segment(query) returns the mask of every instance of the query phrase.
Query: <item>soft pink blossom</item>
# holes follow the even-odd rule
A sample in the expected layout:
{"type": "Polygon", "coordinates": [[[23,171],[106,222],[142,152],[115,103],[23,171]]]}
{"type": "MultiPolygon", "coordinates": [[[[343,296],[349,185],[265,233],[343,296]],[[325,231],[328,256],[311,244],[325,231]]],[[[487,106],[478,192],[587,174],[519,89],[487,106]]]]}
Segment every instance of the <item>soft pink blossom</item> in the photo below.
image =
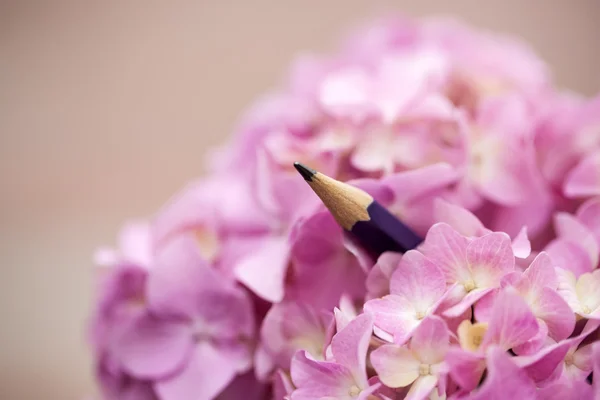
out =
{"type": "Polygon", "coordinates": [[[443,394],[445,390],[446,368],[444,361],[449,345],[450,338],[446,324],[438,317],[430,316],[425,318],[415,330],[409,344],[403,346],[388,344],[378,348],[371,355],[371,361],[382,382],[392,388],[411,386],[406,398],[411,400],[426,399],[437,386],[443,394]]]}
{"type": "Polygon", "coordinates": [[[343,400],[349,400],[357,398],[365,399],[370,394],[377,389],[379,385],[370,385],[368,379],[366,371],[366,361],[367,351],[372,332],[372,318],[367,314],[361,314],[333,337],[332,344],[332,351],[333,359],[329,361],[318,361],[311,359],[305,351],[298,351],[292,361],[292,380],[296,388],[291,396],[292,400],[305,400],[328,397],[343,400]]]}
{"type": "Polygon", "coordinates": [[[425,317],[434,313],[441,303],[446,293],[446,282],[442,271],[430,260],[417,251],[411,250],[403,255],[398,266],[393,273],[390,282],[390,294],[382,298],[369,300],[364,306],[365,312],[373,315],[376,334],[384,339],[401,344],[406,341],[414,330],[418,327],[425,317]]]}
{"type": "Polygon", "coordinates": [[[430,229],[420,250],[441,269],[448,284],[453,286],[451,298],[458,303],[444,312],[448,316],[457,316],[461,314],[474,303],[493,289],[499,286],[503,276],[514,270],[515,258],[512,250],[510,238],[504,233],[496,232],[472,239],[463,236],[444,223],[438,223],[430,229]]]}

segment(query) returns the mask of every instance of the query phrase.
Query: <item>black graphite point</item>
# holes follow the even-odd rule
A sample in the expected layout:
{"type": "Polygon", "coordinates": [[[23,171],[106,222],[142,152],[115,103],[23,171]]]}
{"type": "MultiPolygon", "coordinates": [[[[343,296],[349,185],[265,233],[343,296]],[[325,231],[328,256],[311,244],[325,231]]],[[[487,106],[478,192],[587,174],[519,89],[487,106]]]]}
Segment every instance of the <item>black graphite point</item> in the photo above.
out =
{"type": "Polygon", "coordinates": [[[312,177],[318,172],[298,162],[294,162],[294,166],[295,168],[302,176],[306,181],[312,181],[312,177]]]}

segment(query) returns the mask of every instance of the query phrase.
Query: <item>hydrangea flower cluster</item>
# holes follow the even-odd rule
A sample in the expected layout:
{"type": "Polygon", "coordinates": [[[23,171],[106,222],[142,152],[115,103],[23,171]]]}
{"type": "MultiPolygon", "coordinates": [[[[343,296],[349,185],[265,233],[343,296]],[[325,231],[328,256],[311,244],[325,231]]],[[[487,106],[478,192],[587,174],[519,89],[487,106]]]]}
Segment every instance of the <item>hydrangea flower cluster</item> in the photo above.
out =
{"type": "Polygon", "coordinates": [[[210,175],[185,187],[149,220],[131,222],[122,229],[117,248],[100,249],[96,255],[98,291],[90,332],[103,399],[138,400],[287,399],[538,399],[600,398],[600,364],[600,97],[590,100],[555,90],[545,65],[522,43],[471,29],[450,21],[389,19],[356,32],[333,57],[305,57],[296,61],[284,89],[261,100],[243,119],[231,143],[213,154],[210,175]],[[387,252],[374,261],[350,240],[291,166],[298,160],[330,176],[359,186],[425,238],[421,246],[404,254],[387,252]]]}

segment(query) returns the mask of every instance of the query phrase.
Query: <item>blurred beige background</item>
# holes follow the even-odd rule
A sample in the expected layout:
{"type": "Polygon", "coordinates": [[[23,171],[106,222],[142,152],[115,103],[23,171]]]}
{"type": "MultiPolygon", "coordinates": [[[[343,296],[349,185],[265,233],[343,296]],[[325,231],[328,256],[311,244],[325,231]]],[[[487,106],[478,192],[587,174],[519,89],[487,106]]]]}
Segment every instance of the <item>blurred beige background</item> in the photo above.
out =
{"type": "Polygon", "coordinates": [[[120,223],[126,218],[148,215],[187,181],[202,172],[205,149],[226,139],[239,115],[259,94],[276,85],[297,51],[332,49],[342,34],[354,25],[393,9],[413,15],[454,14],[478,26],[523,36],[552,65],[560,85],[588,94],[600,91],[600,50],[600,0],[460,1],[361,1],[357,0],[238,2],[201,0],[185,2],[71,1],[1,1],[0,5],[0,398],[10,400],[42,399],[75,400],[93,391],[89,358],[82,336],[91,296],[90,257],[96,244],[112,243],[120,223]]]}

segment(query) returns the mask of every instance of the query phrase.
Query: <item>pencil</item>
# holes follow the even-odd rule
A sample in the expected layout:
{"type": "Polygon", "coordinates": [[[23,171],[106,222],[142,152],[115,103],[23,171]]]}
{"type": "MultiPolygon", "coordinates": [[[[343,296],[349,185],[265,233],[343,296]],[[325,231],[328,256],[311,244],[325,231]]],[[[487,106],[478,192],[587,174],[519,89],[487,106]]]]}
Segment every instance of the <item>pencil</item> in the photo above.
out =
{"type": "Polygon", "coordinates": [[[391,251],[403,253],[418,246],[423,240],[384,207],[374,200],[372,196],[360,189],[343,182],[334,179],[305,166],[295,161],[294,166],[331,213],[339,225],[353,236],[359,242],[361,246],[375,257],[387,251],[391,251]]]}

